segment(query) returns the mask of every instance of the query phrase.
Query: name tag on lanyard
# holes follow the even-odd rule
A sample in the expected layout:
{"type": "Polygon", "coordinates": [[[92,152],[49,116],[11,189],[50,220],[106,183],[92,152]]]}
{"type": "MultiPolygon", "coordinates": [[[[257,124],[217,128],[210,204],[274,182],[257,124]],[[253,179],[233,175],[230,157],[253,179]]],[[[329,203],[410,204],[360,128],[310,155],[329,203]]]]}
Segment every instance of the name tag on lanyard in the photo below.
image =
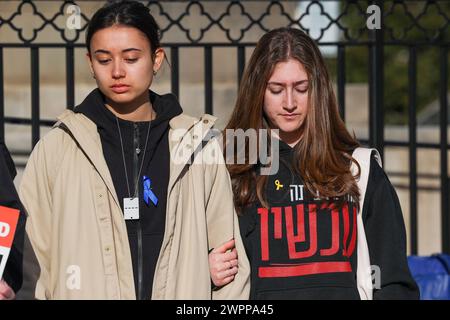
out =
{"type": "Polygon", "coordinates": [[[139,199],[140,198],[137,197],[133,198],[125,198],[123,199],[124,211],[124,219],[127,220],[138,220],[139,218],[139,199]]]}

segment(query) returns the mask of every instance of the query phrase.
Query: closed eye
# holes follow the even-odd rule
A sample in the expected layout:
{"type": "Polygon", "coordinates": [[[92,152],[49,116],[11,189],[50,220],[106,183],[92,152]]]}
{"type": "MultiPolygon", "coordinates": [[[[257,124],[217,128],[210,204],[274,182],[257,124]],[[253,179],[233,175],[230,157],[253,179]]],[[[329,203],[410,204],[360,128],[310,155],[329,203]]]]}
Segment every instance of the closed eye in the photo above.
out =
{"type": "Polygon", "coordinates": [[[281,90],[270,90],[271,93],[277,95],[281,93],[283,91],[281,90]]]}
{"type": "Polygon", "coordinates": [[[271,93],[276,95],[281,93],[283,91],[283,87],[279,86],[269,86],[268,88],[271,93]]]}
{"type": "Polygon", "coordinates": [[[124,60],[126,60],[126,61],[130,63],[134,63],[137,62],[138,58],[129,58],[124,60]]]}
{"type": "Polygon", "coordinates": [[[308,91],[308,87],[299,87],[301,88],[296,88],[295,90],[300,93],[306,93],[308,91]]]}

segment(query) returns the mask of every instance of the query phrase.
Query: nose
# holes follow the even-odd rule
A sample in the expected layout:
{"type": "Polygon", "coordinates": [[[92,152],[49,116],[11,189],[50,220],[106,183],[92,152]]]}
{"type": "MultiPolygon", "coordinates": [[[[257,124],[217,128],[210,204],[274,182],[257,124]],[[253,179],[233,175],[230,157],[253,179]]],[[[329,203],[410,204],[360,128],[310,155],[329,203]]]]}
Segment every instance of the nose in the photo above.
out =
{"type": "Polygon", "coordinates": [[[125,75],[125,71],[122,65],[121,61],[116,61],[113,66],[112,75],[113,78],[116,79],[123,78],[125,75]]]}
{"type": "Polygon", "coordinates": [[[285,102],[283,105],[283,109],[288,112],[290,113],[294,112],[297,107],[296,102],[293,91],[290,87],[286,92],[285,102]]]}

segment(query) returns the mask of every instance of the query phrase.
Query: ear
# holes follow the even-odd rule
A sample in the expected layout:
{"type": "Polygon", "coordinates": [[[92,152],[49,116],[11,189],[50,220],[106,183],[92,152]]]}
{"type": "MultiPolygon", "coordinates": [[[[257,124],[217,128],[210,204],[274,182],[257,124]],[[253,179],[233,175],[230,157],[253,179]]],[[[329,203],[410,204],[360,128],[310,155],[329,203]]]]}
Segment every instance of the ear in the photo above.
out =
{"type": "Polygon", "coordinates": [[[165,52],[163,48],[157,48],[154,55],[155,56],[154,60],[153,71],[158,72],[159,70],[160,69],[165,57],[165,52]]]}
{"type": "Polygon", "coordinates": [[[92,60],[91,56],[89,52],[86,52],[86,57],[91,73],[93,76],[94,72],[93,67],[92,60]]]}

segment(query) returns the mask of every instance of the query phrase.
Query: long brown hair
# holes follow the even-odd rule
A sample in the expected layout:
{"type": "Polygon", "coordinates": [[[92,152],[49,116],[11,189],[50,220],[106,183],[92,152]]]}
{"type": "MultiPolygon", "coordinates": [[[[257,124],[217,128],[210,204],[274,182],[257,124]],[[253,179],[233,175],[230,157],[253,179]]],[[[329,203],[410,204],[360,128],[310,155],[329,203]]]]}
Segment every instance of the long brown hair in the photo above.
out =
{"type": "MultiPolygon", "coordinates": [[[[286,61],[291,58],[299,61],[304,67],[307,73],[309,82],[308,91],[308,108],[307,115],[303,124],[304,128],[301,140],[295,145],[293,159],[294,171],[301,176],[308,191],[314,195],[319,194],[322,199],[339,197],[338,205],[343,203],[344,196],[351,196],[358,204],[359,192],[355,179],[350,170],[350,166],[353,161],[359,166],[351,156],[353,150],[360,145],[356,140],[347,130],[343,121],[340,117],[331,81],[325,63],[318,47],[312,39],[301,30],[288,28],[279,28],[266,33],[259,41],[243,74],[235,107],[230,120],[225,129],[269,129],[264,117],[263,107],[265,91],[270,77],[277,63],[286,61]]],[[[255,172],[255,165],[251,163],[244,164],[229,164],[228,169],[232,179],[235,205],[238,211],[257,200],[268,207],[264,190],[267,182],[267,176],[259,175],[255,172]]],[[[247,160],[251,157],[246,155],[247,160]]]]}

